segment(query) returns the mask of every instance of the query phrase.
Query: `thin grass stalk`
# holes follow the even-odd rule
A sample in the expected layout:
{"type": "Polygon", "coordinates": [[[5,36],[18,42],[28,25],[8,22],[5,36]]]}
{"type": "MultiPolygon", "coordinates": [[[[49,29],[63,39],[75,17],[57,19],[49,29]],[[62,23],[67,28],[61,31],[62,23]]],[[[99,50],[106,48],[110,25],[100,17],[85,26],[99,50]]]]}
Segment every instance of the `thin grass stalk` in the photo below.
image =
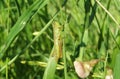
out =
{"type": "MultiPolygon", "coordinates": [[[[6,79],[8,79],[8,65],[6,67],[6,79]]],[[[8,64],[8,59],[7,57],[6,60],[6,64],[8,64]]]]}
{"type": "Polygon", "coordinates": [[[64,28],[63,36],[64,34],[63,39],[63,54],[64,66],[64,78],[67,79],[68,79],[67,76],[67,63],[66,58],[65,45],[65,39],[66,35],[65,32],[66,34],[65,30],[67,22],[66,21],[64,28]]]}
{"type": "Polygon", "coordinates": [[[85,47],[86,43],[87,45],[88,35],[88,27],[90,26],[89,23],[90,25],[89,20],[90,7],[91,1],[89,0],[84,0],[84,3],[85,13],[84,26],[81,39],[81,45],[83,46],[81,46],[80,50],[79,59],[82,61],[84,53],[85,47]],[[85,45],[82,45],[83,43],[85,45]]]}
{"type": "Polygon", "coordinates": [[[119,23],[108,10],[97,0],[96,1],[102,9],[106,12],[117,25],[120,29],[119,23]]]}

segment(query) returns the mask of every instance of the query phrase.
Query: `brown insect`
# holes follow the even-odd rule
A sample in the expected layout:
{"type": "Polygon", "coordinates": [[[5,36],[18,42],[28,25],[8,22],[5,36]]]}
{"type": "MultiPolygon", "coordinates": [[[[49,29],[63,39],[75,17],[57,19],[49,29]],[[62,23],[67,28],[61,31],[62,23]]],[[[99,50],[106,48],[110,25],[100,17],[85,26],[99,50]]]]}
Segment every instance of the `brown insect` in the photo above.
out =
{"type": "Polygon", "coordinates": [[[54,41],[54,47],[53,51],[52,56],[55,56],[57,60],[60,58],[62,58],[62,44],[63,46],[62,42],[63,43],[61,34],[62,30],[62,26],[57,22],[53,22],[52,26],[53,25],[54,41]]]}

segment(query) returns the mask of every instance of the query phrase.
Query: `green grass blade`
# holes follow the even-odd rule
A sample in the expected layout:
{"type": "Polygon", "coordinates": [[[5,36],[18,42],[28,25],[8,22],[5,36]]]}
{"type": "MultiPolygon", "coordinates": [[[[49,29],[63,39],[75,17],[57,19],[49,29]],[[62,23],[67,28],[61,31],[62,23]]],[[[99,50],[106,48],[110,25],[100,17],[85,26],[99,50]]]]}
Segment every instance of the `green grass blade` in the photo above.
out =
{"type": "Polygon", "coordinates": [[[114,70],[114,79],[120,79],[120,75],[119,77],[120,73],[120,52],[116,57],[114,70]]]}
{"type": "Polygon", "coordinates": [[[118,26],[118,28],[119,26],[120,28],[119,23],[108,10],[97,0],[96,1],[99,5],[110,17],[118,26]]]}
{"type": "Polygon", "coordinates": [[[65,31],[67,30],[65,30],[67,26],[67,20],[64,27],[64,29],[63,36],[64,34],[63,38],[64,36],[63,41],[63,54],[64,66],[64,78],[67,79],[68,79],[67,72],[67,62],[66,58],[67,60],[66,56],[65,47],[65,42],[66,32],[65,31]]]}
{"type": "Polygon", "coordinates": [[[11,30],[9,34],[8,35],[7,40],[6,38],[6,42],[3,48],[0,52],[0,59],[1,59],[6,51],[10,45],[11,43],[19,32],[22,30],[23,30],[23,29],[27,23],[31,18],[34,14],[35,16],[35,14],[38,10],[39,9],[40,9],[46,5],[48,1],[49,0],[44,0],[46,1],[42,0],[41,1],[39,0],[35,1],[30,7],[30,8],[26,10],[18,20],[11,30]]]}
{"type": "Polygon", "coordinates": [[[57,62],[55,57],[50,57],[49,60],[47,67],[44,74],[43,79],[54,79],[54,76],[56,68],[57,62]]]}

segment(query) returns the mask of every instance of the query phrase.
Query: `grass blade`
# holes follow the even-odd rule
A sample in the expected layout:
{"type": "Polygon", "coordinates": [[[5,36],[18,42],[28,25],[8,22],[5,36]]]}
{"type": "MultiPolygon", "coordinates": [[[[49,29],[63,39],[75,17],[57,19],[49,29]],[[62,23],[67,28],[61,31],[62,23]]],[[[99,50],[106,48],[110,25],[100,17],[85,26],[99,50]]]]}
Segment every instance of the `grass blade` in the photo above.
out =
{"type": "Polygon", "coordinates": [[[54,75],[56,68],[57,62],[55,57],[50,57],[49,60],[47,67],[44,74],[43,79],[54,79],[54,75]]]}
{"type": "Polygon", "coordinates": [[[119,79],[120,69],[120,52],[116,57],[114,70],[114,79],[119,79]]]}
{"type": "Polygon", "coordinates": [[[99,5],[110,17],[118,26],[119,27],[120,27],[118,22],[107,9],[97,0],[96,1],[99,5]]]}
{"type": "Polygon", "coordinates": [[[11,30],[9,34],[8,35],[7,40],[6,38],[6,42],[3,48],[0,52],[0,59],[1,59],[6,51],[10,45],[11,43],[19,32],[23,30],[23,29],[27,23],[31,18],[34,14],[35,16],[35,14],[38,10],[39,9],[40,9],[46,5],[48,1],[48,0],[43,1],[43,0],[40,1],[38,0],[36,1],[31,5],[29,9],[26,10],[18,20],[11,30]]]}

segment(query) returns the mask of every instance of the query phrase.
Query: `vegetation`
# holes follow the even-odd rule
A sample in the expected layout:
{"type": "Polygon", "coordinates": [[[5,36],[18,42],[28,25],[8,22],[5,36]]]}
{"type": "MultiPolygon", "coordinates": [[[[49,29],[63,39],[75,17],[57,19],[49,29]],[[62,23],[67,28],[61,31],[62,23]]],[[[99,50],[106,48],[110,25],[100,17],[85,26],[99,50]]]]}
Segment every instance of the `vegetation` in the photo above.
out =
{"type": "MultiPolygon", "coordinates": [[[[0,0],[0,79],[78,79],[83,77],[79,76],[76,70],[76,63],[74,66],[74,62],[79,64],[79,62],[85,66],[83,69],[89,74],[84,78],[89,79],[104,79],[108,76],[112,76],[116,79],[119,79],[120,67],[119,68],[120,62],[120,52],[119,54],[120,48],[120,26],[119,24],[120,18],[119,14],[120,10],[119,3],[120,5],[120,0],[0,0]],[[92,68],[87,70],[86,65],[84,64],[89,64],[92,68]],[[91,62],[96,61],[95,64],[91,62]]],[[[79,72],[79,67],[78,70],[79,72]]]]}

